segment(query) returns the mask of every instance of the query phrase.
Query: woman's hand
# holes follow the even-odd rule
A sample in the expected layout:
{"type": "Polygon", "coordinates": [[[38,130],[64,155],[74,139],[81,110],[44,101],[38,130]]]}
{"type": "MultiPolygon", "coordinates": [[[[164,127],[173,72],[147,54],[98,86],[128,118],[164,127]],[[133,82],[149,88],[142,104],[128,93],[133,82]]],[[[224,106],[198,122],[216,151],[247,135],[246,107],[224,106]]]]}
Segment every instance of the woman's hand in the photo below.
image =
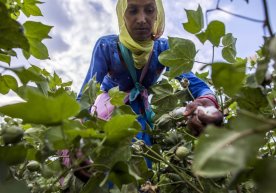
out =
{"type": "Polygon", "coordinates": [[[216,100],[214,96],[212,95],[205,95],[196,99],[191,103],[188,104],[184,113],[184,115],[187,119],[187,125],[188,127],[191,131],[193,135],[198,136],[200,135],[207,124],[210,124],[221,125],[221,124],[223,120],[223,115],[218,109],[218,105],[216,100]]]}

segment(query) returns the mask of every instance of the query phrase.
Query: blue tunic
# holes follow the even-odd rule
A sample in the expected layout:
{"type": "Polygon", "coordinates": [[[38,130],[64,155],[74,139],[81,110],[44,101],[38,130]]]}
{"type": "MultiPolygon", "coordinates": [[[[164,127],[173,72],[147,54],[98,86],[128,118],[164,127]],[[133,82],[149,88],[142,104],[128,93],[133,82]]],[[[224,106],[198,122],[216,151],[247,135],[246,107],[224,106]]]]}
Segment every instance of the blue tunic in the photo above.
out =
{"type": "MultiPolygon", "coordinates": [[[[118,51],[118,35],[108,35],[100,38],[96,43],[93,52],[91,61],[90,66],[85,79],[82,86],[81,90],[89,81],[96,73],[96,79],[101,85],[101,89],[106,92],[110,89],[114,87],[119,86],[120,91],[130,91],[134,85],[129,72],[126,66],[121,63],[118,51]]],[[[160,38],[154,42],[153,52],[152,55],[148,70],[144,78],[142,83],[145,88],[148,88],[154,84],[157,80],[165,67],[159,62],[158,57],[160,53],[168,49],[168,39],[160,38]]],[[[209,94],[213,94],[209,87],[201,80],[195,76],[192,72],[188,73],[185,73],[175,78],[179,79],[183,78],[187,78],[190,83],[189,88],[194,98],[204,95],[209,94]]],[[[142,70],[136,69],[137,73],[138,81],[141,74],[142,70]]],[[[78,100],[81,96],[81,91],[78,98],[78,100]]]]}
{"type": "MultiPolygon", "coordinates": [[[[83,84],[81,90],[89,81],[96,73],[96,79],[101,85],[101,89],[106,92],[110,89],[114,87],[119,86],[119,90],[124,91],[130,91],[134,86],[130,73],[125,65],[121,63],[120,57],[118,51],[118,35],[108,35],[100,38],[96,43],[93,52],[91,61],[90,66],[83,84]]],[[[165,68],[159,61],[158,58],[159,54],[169,48],[168,43],[168,39],[160,38],[154,42],[154,45],[151,59],[149,63],[148,70],[141,84],[147,89],[155,83],[165,68]]],[[[189,88],[194,98],[204,95],[209,94],[213,94],[209,87],[200,79],[195,76],[192,72],[188,73],[185,73],[175,78],[179,79],[186,78],[190,81],[189,88]]],[[[131,104],[132,109],[138,114],[141,114],[140,111],[143,105],[141,101],[136,102],[131,104]]],[[[143,132],[141,132],[136,136],[140,139],[142,139],[149,145],[151,144],[149,136],[143,132]]],[[[141,125],[143,130],[146,128],[146,120],[142,115],[137,118],[141,125]]],[[[139,80],[142,70],[136,69],[137,79],[139,80]]],[[[81,96],[81,91],[77,98],[80,99],[81,96]]]]}

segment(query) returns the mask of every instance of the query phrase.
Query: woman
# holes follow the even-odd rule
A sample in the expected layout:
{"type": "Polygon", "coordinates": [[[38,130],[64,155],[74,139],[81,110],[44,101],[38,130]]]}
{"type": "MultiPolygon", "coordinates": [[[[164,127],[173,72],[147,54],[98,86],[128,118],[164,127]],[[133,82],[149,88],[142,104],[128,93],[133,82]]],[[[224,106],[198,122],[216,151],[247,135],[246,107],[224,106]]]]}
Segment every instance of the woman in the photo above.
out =
{"type": "MultiPolygon", "coordinates": [[[[152,113],[148,104],[146,88],[147,89],[154,84],[165,67],[157,60],[160,53],[168,49],[168,41],[162,38],[158,38],[162,35],[164,28],[164,12],[161,0],[118,0],[116,7],[120,34],[101,37],[97,42],[94,49],[90,66],[82,87],[82,89],[95,74],[97,82],[101,83],[101,88],[105,93],[99,96],[94,104],[98,112],[98,116],[103,119],[107,120],[110,116],[112,112],[112,106],[109,102],[107,93],[109,89],[118,86],[121,91],[130,92],[129,103],[133,110],[140,116],[138,119],[143,129],[145,129],[146,121],[150,122],[152,113]],[[109,111],[102,107],[108,105],[109,111]],[[135,67],[131,71],[131,65],[135,67]],[[143,91],[139,93],[141,87],[143,91]],[[130,62],[125,60],[131,60],[130,62]]],[[[190,83],[189,88],[196,100],[187,106],[183,116],[188,116],[188,125],[197,136],[205,125],[209,123],[220,123],[222,120],[222,114],[218,111],[211,117],[206,115],[200,111],[194,116],[194,112],[197,106],[213,106],[218,108],[218,104],[212,92],[207,85],[192,73],[187,73],[175,78],[181,79],[186,77],[190,83]]],[[[137,137],[144,140],[150,146],[150,139],[146,134],[140,133],[137,137]]],[[[80,92],[78,98],[82,97],[80,92]]]]}

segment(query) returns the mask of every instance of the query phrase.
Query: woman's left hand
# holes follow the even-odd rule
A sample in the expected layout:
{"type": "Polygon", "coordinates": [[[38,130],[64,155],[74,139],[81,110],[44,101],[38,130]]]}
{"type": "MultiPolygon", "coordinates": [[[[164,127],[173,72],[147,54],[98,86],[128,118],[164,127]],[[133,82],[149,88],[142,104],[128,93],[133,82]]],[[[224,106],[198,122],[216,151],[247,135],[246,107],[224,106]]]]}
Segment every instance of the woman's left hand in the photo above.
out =
{"type": "Polygon", "coordinates": [[[187,125],[188,127],[191,131],[193,135],[198,136],[200,135],[207,124],[210,124],[221,125],[221,124],[223,120],[223,115],[218,109],[218,105],[217,105],[215,97],[212,95],[206,95],[198,98],[193,101],[193,102],[188,104],[184,113],[184,115],[187,119],[187,125]]]}

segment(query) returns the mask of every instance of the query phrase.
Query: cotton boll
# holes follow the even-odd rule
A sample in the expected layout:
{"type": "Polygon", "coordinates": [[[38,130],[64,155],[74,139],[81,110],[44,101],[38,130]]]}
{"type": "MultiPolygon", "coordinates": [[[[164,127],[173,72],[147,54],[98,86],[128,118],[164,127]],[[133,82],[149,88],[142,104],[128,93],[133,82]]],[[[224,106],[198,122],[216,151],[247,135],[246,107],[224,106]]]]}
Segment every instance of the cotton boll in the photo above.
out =
{"type": "Polygon", "coordinates": [[[170,115],[174,117],[181,116],[183,116],[184,111],[185,113],[186,107],[179,107],[181,108],[177,108],[172,111],[171,111],[170,115]]]}
{"type": "Polygon", "coordinates": [[[208,115],[206,116],[211,116],[215,113],[218,112],[218,109],[213,106],[203,107],[205,106],[198,106],[194,113],[197,114],[198,114],[198,112],[199,110],[204,112],[204,114],[208,115]]]}

